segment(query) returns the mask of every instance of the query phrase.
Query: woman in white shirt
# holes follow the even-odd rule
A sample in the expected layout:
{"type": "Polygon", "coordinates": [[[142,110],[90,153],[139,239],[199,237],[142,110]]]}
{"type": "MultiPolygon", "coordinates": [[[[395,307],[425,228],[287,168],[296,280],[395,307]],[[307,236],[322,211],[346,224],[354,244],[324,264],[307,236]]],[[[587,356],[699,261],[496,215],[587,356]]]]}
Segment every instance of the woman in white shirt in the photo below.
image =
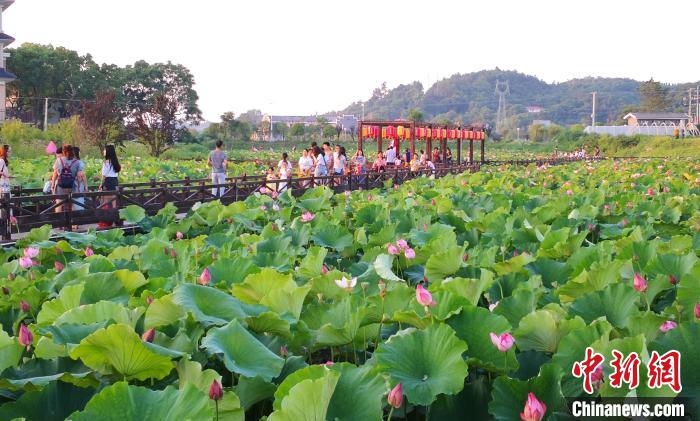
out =
{"type": "MultiPolygon", "coordinates": [[[[304,149],[302,157],[299,160],[299,176],[303,178],[312,176],[313,164],[313,160],[310,155],[310,149],[304,149]]],[[[302,182],[302,187],[306,188],[311,182],[307,180],[302,182]]]]}
{"type": "MultiPolygon", "coordinates": [[[[100,187],[100,191],[113,191],[117,189],[118,183],[118,175],[121,170],[121,166],[119,163],[116,153],[115,147],[112,145],[106,145],[104,152],[104,159],[101,173],[102,177],[102,181],[100,187]]],[[[112,207],[115,207],[114,196],[105,197],[104,205],[108,204],[112,207]]]]}

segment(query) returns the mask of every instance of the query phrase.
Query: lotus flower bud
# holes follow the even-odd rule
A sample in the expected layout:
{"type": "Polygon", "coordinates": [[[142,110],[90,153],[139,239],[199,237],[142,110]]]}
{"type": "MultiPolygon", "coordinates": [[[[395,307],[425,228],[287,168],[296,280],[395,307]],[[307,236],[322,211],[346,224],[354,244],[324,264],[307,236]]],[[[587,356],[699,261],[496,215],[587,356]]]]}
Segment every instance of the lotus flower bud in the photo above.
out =
{"type": "Polygon", "coordinates": [[[94,252],[92,248],[88,247],[86,247],[84,251],[84,253],[86,257],[90,257],[90,256],[94,255],[94,252]]]}
{"type": "Polygon", "coordinates": [[[221,385],[217,379],[214,379],[211,384],[209,390],[209,398],[215,401],[221,400],[223,397],[223,390],[221,385]]]}
{"type": "Polygon", "coordinates": [[[432,294],[421,285],[419,284],[416,288],[416,298],[419,303],[425,307],[434,305],[438,304],[432,299],[432,294]]]}
{"type": "Polygon", "coordinates": [[[700,303],[696,303],[694,307],[694,315],[696,319],[700,319],[700,303]]]}
{"type": "Polygon", "coordinates": [[[10,293],[9,289],[6,287],[2,287],[2,291],[4,295],[9,295],[10,293]]]}
{"type": "Polygon", "coordinates": [[[520,415],[521,421],[541,421],[546,413],[547,407],[544,403],[538,400],[534,394],[531,391],[528,395],[527,401],[525,405],[524,410],[520,415]]]}
{"type": "Polygon", "coordinates": [[[155,328],[151,328],[144,332],[142,336],[142,340],[146,342],[152,343],[155,337],[155,328]]]}
{"type": "Polygon", "coordinates": [[[55,261],[54,263],[54,267],[55,271],[60,273],[64,269],[64,265],[60,262],[59,261],[55,261]]]}
{"type": "Polygon", "coordinates": [[[396,255],[399,253],[399,249],[393,244],[390,244],[388,247],[388,253],[392,255],[396,255]]]}
{"type": "Polygon", "coordinates": [[[666,321],[660,326],[659,330],[664,333],[676,328],[677,327],[677,323],[673,321],[669,320],[667,321],[666,321]]]}
{"type": "Polygon", "coordinates": [[[641,274],[638,273],[634,273],[633,285],[634,289],[638,291],[639,292],[643,292],[647,290],[648,284],[644,277],[643,278],[641,274]]]}
{"type": "Polygon", "coordinates": [[[198,281],[200,285],[207,285],[210,283],[212,279],[211,274],[208,268],[205,268],[202,272],[200,276],[198,281]]]}
{"type": "Polygon", "coordinates": [[[152,304],[154,300],[153,296],[150,296],[150,295],[146,297],[146,301],[148,305],[152,304]]]}
{"type": "Polygon", "coordinates": [[[673,285],[675,285],[679,282],[678,281],[677,277],[673,275],[669,275],[669,283],[673,285]]]}
{"type": "Polygon", "coordinates": [[[321,270],[322,275],[327,275],[328,271],[328,269],[325,264],[323,264],[321,270]]]}
{"type": "Polygon", "coordinates": [[[184,234],[182,232],[178,231],[176,233],[176,239],[178,240],[182,240],[184,238],[184,234]]]}
{"type": "Polygon", "coordinates": [[[416,256],[416,255],[415,251],[411,248],[408,248],[404,250],[404,255],[406,259],[411,260],[415,258],[416,256]]]}
{"type": "Polygon", "coordinates": [[[287,358],[288,354],[288,349],[285,347],[287,346],[282,345],[279,352],[280,354],[283,358],[287,358]]]}
{"type": "Polygon", "coordinates": [[[511,334],[506,332],[501,334],[500,336],[492,332],[490,334],[490,338],[492,342],[500,352],[506,352],[513,346],[514,342],[514,338],[511,334]]]}
{"type": "Polygon", "coordinates": [[[398,383],[389,393],[387,397],[387,400],[390,405],[395,408],[401,408],[403,401],[403,393],[402,384],[398,383]]]}
{"type": "Polygon", "coordinates": [[[18,340],[21,345],[26,347],[27,351],[29,351],[30,347],[33,342],[33,335],[26,325],[20,322],[19,336],[18,340]]]}
{"type": "Polygon", "coordinates": [[[20,310],[26,313],[29,313],[31,309],[30,305],[29,304],[26,300],[21,300],[20,305],[20,310]]]}

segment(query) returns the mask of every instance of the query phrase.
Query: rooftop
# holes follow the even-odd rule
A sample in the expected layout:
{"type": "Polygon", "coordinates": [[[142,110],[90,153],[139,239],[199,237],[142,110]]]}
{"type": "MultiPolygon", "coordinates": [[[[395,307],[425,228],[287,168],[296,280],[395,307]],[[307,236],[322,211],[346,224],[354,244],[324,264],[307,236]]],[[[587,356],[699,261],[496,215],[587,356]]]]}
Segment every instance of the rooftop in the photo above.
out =
{"type": "Polygon", "coordinates": [[[688,115],[684,113],[660,112],[634,112],[626,114],[623,118],[626,119],[633,117],[639,120],[672,120],[689,119],[688,115]]]}

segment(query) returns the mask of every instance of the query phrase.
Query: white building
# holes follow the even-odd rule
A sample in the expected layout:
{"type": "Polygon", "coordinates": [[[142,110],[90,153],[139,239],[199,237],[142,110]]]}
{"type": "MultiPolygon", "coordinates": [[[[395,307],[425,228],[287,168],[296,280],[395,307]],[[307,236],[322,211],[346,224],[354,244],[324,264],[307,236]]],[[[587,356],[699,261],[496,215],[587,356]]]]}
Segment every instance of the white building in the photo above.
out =
{"type": "Polygon", "coordinates": [[[4,52],[4,48],[14,42],[14,38],[4,33],[2,29],[3,11],[14,3],[14,0],[0,0],[0,122],[5,120],[6,110],[6,83],[10,82],[16,79],[15,75],[7,71],[5,67],[5,61],[6,55],[4,52]]]}

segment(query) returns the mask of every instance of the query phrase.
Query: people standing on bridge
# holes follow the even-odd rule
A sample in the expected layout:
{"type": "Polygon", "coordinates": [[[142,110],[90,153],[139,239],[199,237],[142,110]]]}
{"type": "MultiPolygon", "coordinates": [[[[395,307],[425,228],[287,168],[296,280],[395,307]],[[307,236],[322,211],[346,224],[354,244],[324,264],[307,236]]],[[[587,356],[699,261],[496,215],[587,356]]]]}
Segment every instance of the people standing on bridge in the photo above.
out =
{"type": "MultiPolygon", "coordinates": [[[[317,147],[314,153],[314,177],[324,177],[328,176],[328,160],[326,156],[321,149],[317,147]]],[[[325,181],[318,182],[317,180],[316,184],[325,184],[325,181]]]]}
{"type": "MultiPolygon", "coordinates": [[[[209,153],[207,164],[211,169],[211,177],[213,185],[218,185],[225,184],[226,180],[226,171],[228,164],[228,158],[226,153],[223,149],[223,143],[221,140],[217,140],[215,149],[209,153]]],[[[212,196],[221,197],[224,193],[224,187],[214,187],[212,190],[212,196]]]]}
{"type": "MultiPolygon", "coordinates": [[[[74,158],[78,161],[78,172],[77,177],[75,183],[74,192],[81,193],[87,192],[87,188],[88,184],[87,178],[85,174],[85,163],[81,160],[79,147],[73,147],[74,158]]],[[[84,208],[85,196],[80,196],[75,199],[76,202],[81,204],[75,206],[75,210],[83,210],[84,208]]]]}
{"type": "Polygon", "coordinates": [[[373,164],[372,169],[379,172],[387,170],[386,169],[386,161],[382,153],[378,152],[375,160],[373,164]]]}
{"type": "Polygon", "coordinates": [[[410,163],[412,159],[412,155],[410,150],[407,147],[405,150],[405,161],[406,163],[410,163]]]}
{"type": "Polygon", "coordinates": [[[4,145],[0,150],[0,194],[5,195],[9,195],[11,191],[11,179],[9,167],[9,145],[4,145]]]}
{"type": "Polygon", "coordinates": [[[449,164],[451,164],[453,159],[451,150],[448,146],[448,148],[446,148],[446,162],[449,164]]]}
{"type": "Polygon", "coordinates": [[[388,168],[392,168],[394,165],[396,160],[397,154],[396,150],[394,148],[392,143],[387,150],[384,156],[385,160],[385,166],[388,168]]]}
{"type": "MultiPolygon", "coordinates": [[[[101,173],[101,178],[100,191],[116,191],[118,186],[118,175],[122,169],[117,157],[114,145],[106,145],[103,154],[104,158],[101,173]]],[[[115,196],[107,196],[103,198],[103,208],[107,209],[116,207],[115,196]]]]}
{"type": "MultiPolygon", "coordinates": [[[[303,178],[310,177],[313,173],[314,164],[313,159],[311,156],[311,149],[304,149],[302,153],[302,157],[300,158],[298,163],[299,167],[299,176],[303,178]]],[[[309,187],[310,181],[306,180],[302,182],[302,187],[305,188],[309,187]]]]}
{"type": "Polygon", "coordinates": [[[325,156],[328,172],[332,169],[334,165],[333,160],[333,151],[329,142],[324,142],[322,146],[324,156],[325,156]]]}
{"type": "MultiPolygon", "coordinates": [[[[61,154],[56,160],[53,167],[53,171],[51,179],[52,193],[59,195],[68,194],[74,191],[76,181],[79,170],[79,163],[75,158],[73,148],[69,145],[63,145],[61,149],[61,154]]],[[[72,206],[70,203],[65,203],[66,199],[56,199],[57,207],[56,205],[55,212],[71,211],[72,206]]]]}
{"type": "Polygon", "coordinates": [[[365,171],[365,167],[367,163],[362,149],[358,149],[352,159],[353,164],[355,169],[355,173],[358,175],[363,175],[365,171]]]}
{"type": "Polygon", "coordinates": [[[432,155],[432,162],[435,163],[439,163],[440,161],[440,155],[439,150],[436,146],[433,150],[432,155]]]}
{"type": "Polygon", "coordinates": [[[278,163],[278,171],[281,171],[282,164],[286,165],[287,169],[291,172],[293,167],[291,162],[288,159],[288,154],[287,152],[283,152],[281,160],[278,163]]]}

